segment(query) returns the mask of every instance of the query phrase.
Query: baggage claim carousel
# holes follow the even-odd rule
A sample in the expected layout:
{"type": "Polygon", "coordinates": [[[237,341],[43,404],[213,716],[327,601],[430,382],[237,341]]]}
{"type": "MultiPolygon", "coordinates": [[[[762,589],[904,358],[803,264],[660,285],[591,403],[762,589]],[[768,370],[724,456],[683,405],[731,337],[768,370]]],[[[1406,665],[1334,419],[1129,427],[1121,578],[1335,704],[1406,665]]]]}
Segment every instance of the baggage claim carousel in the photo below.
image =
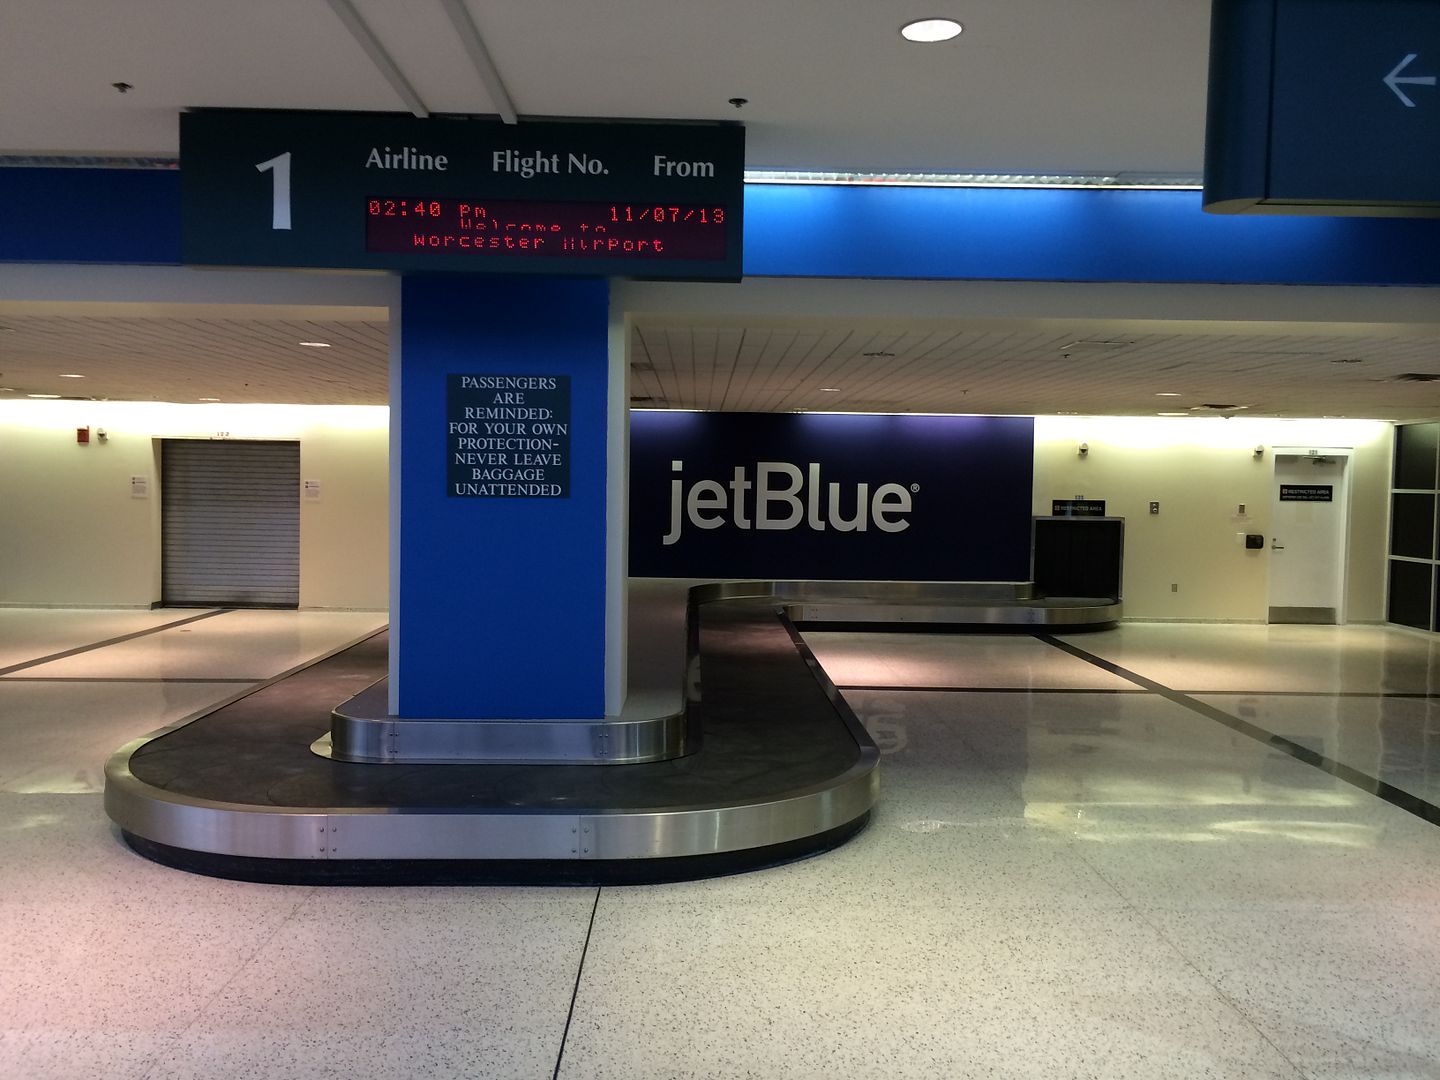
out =
{"type": "MultiPolygon", "coordinates": [[[[382,700],[388,643],[384,630],[267,683],[226,704],[121,747],[106,764],[106,809],[129,845],[147,858],[188,871],[254,881],[309,884],[630,883],[691,879],[772,865],[831,849],[863,829],[879,794],[878,749],[803,642],[799,628],[1037,630],[1102,628],[1118,622],[1121,605],[1114,599],[1033,597],[1026,587],[940,583],[755,582],[711,584],[680,591],[671,583],[637,582],[632,590],[632,683],[663,686],[666,692],[630,695],[648,704],[656,761],[621,754],[580,764],[558,762],[422,763],[411,760],[342,760],[334,748],[354,741],[356,702],[382,700]]],[[[584,724],[601,747],[624,717],[584,724]]]]}

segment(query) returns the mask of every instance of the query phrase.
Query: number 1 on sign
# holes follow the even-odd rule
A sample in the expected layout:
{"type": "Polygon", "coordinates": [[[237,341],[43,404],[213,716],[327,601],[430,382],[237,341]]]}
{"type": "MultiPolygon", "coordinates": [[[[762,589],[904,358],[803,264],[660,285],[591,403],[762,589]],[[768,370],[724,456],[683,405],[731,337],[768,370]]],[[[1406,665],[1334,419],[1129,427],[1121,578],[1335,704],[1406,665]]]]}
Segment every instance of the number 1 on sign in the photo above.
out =
{"type": "Polygon", "coordinates": [[[257,172],[272,171],[272,230],[291,230],[290,166],[291,162],[291,153],[287,152],[256,165],[257,172]]]}

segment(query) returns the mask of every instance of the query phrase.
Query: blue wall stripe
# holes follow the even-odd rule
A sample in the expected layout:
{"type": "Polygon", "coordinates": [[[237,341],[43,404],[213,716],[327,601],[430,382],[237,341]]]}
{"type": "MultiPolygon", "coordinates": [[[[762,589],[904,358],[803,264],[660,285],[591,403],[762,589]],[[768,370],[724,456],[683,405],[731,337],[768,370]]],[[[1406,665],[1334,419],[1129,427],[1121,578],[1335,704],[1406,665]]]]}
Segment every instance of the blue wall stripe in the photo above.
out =
{"type": "Polygon", "coordinates": [[[1164,282],[1263,284],[1440,285],[1440,220],[1210,215],[1202,212],[1200,191],[1138,190],[944,188],[774,185],[746,186],[745,274],[800,277],[1164,282]]]}
{"type": "Polygon", "coordinates": [[[180,260],[179,171],[175,170],[142,170],[58,168],[52,169],[0,168],[0,261],[176,265],[180,260]]]}
{"type": "MultiPolygon", "coordinates": [[[[1440,284],[1440,219],[1409,219],[1207,215],[1201,209],[1200,192],[1072,189],[974,189],[751,184],[745,188],[745,274],[790,277],[1024,280],[1431,286],[1440,284]]],[[[0,169],[0,261],[169,264],[179,263],[179,172],[170,170],[0,169]]]]}

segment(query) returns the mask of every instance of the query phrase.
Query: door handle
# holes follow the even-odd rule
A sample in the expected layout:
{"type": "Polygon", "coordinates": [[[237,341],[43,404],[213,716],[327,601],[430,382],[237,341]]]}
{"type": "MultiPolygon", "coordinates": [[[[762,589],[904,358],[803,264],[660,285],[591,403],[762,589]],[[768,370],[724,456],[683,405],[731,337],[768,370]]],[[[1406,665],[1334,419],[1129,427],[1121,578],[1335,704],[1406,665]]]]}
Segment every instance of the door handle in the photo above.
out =
{"type": "Polygon", "coordinates": [[[1284,550],[1284,546],[1272,542],[1271,549],[1273,551],[1284,550]]]}

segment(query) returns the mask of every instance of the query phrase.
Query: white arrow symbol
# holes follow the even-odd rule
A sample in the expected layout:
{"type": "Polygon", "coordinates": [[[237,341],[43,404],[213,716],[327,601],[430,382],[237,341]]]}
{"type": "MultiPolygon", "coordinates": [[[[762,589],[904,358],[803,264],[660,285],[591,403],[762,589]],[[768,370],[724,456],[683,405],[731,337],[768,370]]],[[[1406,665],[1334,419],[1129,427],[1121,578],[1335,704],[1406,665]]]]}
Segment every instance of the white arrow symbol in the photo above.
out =
{"type": "Polygon", "coordinates": [[[1384,79],[1384,83],[1392,90],[1406,107],[1415,107],[1415,102],[1401,89],[1399,83],[1434,86],[1437,82],[1437,76],[1401,76],[1400,73],[1406,69],[1410,63],[1416,59],[1418,54],[1411,53],[1406,55],[1384,79]]]}

